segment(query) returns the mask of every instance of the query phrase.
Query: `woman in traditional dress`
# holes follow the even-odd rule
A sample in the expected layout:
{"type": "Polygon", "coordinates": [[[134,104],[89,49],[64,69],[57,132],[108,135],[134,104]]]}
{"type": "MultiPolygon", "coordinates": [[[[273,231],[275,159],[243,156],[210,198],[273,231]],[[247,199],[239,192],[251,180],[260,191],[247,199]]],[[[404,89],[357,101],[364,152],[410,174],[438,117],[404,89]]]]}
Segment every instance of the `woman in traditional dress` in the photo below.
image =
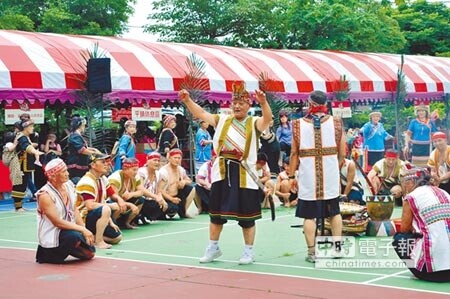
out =
{"type": "Polygon", "coordinates": [[[403,203],[401,223],[400,231],[394,235],[394,239],[393,246],[398,256],[404,261],[414,276],[423,280],[437,282],[450,282],[450,240],[449,236],[450,226],[450,195],[445,191],[430,184],[431,177],[427,170],[422,168],[414,168],[412,169],[405,169],[401,174],[401,183],[403,191],[405,195],[403,203]]]}
{"type": "Polygon", "coordinates": [[[88,146],[87,142],[84,138],[82,134],[84,133],[86,126],[86,120],[78,116],[74,116],[71,121],[71,126],[70,130],[71,132],[68,138],[68,148],[67,165],[71,180],[76,184],[82,176],[89,170],[89,157],[91,154],[100,153],[100,151],[94,148],[88,146]]]}
{"type": "Polygon", "coordinates": [[[394,138],[385,129],[382,123],[380,122],[382,115],[380,112],[376,111],[369,114],[370,121],[364,124],[364,125],[361,129],[364,139],[363,149],[367,151],[367,159],[365,164],[366,168],[367,173],[375,163],[383,158],[385,150],[385,140],[394,138]]]}
{"type": "Polygon", "coordinates": [[[405,152],[409,152],[410,147],[411,149],[411,163],[417,166],[425,167],[427,162],[430,155],[431,139],[432,134],[437,131],[435,124],[431,121],[429,117],[428,106],[424,105],[420,105],[416,107],[416,118],[410,121],[408,129],[405,135],[405,152]]]}
{"type": "Polygon", "coordinates": [[[35,169],[35,165],[36,157],[44,153],[34,148],[30,137],[34,132],[34,123],[31,119],[29,120],[23,120],[20,124],[20,131],[16,137],[17,143],[16,150],[18,153],[20,164],[20,169],[23,173],[22,179],[22,183],[13,186],[12,195],[14,202],[16,212],[22,212],[26,210],[23,207],[23,200],[26,194],[26,190],[30,181],[32,180],[32,175],[35,169]]]}
{"type": "Polygon", "coordinates": [[[166,115],[163,120],[163,128],[161,132],[159,137],[158,148],[158,152],[165,158],[167,158],[167,155],[170,150],[175,148],[179,148],[178,138],[174,132],[174,130],[177,125],[176,121],[176,117],[172,115],[166,115]]]}
{"type": "Polygon", "coordinates": [[[129,158],[135,158],[136,154],[136,146],[134,136],[136,133],[136,121],[129,120],[124,123],[125,131],[119,140],[117,155],[114,162],[114,171],[121,170],[122,168],[122,163],[124,159],[129,158]]]}

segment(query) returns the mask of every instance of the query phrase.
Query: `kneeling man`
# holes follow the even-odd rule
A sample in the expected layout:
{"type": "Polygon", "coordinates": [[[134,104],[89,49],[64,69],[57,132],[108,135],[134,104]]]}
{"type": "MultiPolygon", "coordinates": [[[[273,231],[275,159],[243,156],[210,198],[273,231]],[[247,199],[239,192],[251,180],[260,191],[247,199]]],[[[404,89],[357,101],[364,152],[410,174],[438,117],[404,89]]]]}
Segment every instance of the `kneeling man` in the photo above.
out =
{"type": "Polygon", "coordinates": [[[93,258],[95,254],[94,239],[93,233],[86,228],[83,222],[78,210],[75,206],[76,200],[76,195],[74,185],[69,179],[69,175],[66,164],[61,159],[57,158],[49,162],[45,167],[45,173],[48,179],[48,183],[40,189],[37,194],[38,239],[39,243],[36,255],[36,261],[39,263],[63,263],[66,258],[70,255],[81,260],[88,260],[93,258]]]}

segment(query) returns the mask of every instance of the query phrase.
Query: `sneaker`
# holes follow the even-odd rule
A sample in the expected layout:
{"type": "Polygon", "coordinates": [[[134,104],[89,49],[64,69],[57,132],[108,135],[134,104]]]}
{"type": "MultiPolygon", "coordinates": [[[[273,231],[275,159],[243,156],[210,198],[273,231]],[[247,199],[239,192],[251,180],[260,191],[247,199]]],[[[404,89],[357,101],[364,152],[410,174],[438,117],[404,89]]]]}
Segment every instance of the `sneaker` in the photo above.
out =
{"type": "Polygon", "coordinates": [[[214,249],[208,246],[203,257],[202,256],[199,260],[200,263],[209,263],[213,261],[215,259],[221,256],[222,254],[222,253],[218,246],[214,249]]]}
{"type": "Polygon", "coordinates": [[[315,263],[317,258],[315,254],[308,254],[305,259],[305,261],[309,262],[310,263],[315,263]]]}
{"type": "Polygon", "coordinates": [[[255,261],[254,260],[253,254],[246,251],[244,251],[240,259],[239,260],[239,264],[242,265],[246,265],[251,264],[255,261]]]}

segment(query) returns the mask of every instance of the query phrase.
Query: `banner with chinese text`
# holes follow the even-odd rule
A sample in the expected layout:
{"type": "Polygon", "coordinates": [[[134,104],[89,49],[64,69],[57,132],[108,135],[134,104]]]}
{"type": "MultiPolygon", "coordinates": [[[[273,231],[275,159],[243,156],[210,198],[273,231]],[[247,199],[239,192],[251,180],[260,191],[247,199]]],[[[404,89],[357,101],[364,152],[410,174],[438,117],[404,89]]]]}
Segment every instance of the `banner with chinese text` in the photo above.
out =
{"type": "Polygon", "coordinates": [[[333,101],[332,104],[332,112],[333,116],[335,116],[343,118],[351,118],[352,116],[351,105],[350,101],[333,101]]]}
{"type": "Polygon", "coordinates": [[[5,125],[9,125],[13,124],[18,121],[21,114],[26,113],[30,114],[31,119],[37,124],[43,124],[45,119],[44,112],[44,104],[37,101],[32,104],[25,101],[22,104],[15,101],[9,104],[5,104],[5,125]]]}
{"type": "Polygon", "coordinates": [[[132,120],[139,121],[161,121],[162,113],[162,107],[161,103],[154,103],[150,104],[146,103],[141,103],[143,104],[133,104],[131,111],[132,120]]]}

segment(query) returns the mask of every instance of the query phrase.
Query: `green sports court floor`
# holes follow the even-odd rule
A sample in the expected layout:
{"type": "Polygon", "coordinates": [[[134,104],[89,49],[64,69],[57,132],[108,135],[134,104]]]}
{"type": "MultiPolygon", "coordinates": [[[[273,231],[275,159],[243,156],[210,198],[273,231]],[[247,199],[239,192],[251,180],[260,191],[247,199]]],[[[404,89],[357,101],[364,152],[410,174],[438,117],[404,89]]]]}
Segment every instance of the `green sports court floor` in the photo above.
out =
{"type": "MultiPolygon", "coordinates": [[[[108,250],[98,250],[94,261],[69,263],[65,265],[39,265],[34,262],[36,244],[36,219],[35,204],[27,203],[28,212],[15,214],[7,200],[0,203],[0,270],[0,298],[27,298],[30,294],[39,299],[49,296],[57,298],[138,298],[212,298],[211,291],[218,298],[230,297],[245,298],[328,298],[450,298],[450,284],[431,283],[414,279],[406,267],[386,268],[317,268],[304,260],[306,248],[301,228],[291,228],[301,222],[294,216],[295,210],[277,207],[277,221],[271,222],[269,210],[263,210],[263,219],[257,221],[257,233],[255,245],[256,262],[251,265],[237,265],[243,247],[241,229],[233,220],[225,225],[220,242],[223,256],[211,264],[199,264],[198,259],[203,253],[208,240],[208,216],[203,214],[191,219],[152,222],[137,229],[124,231],[124,241],[108,250]],[[93,283],[81,288],[85,285],[87,280],[93,283]],[[56,291],[67,292],[55,295],[56,291]]],[[[396,260],[395,252],[378,248],[377,257],[396,260]]],[[[386,238],[369,238],[364,236],[354,239],[362,244],[375,243],[386,238]]],[[[394,216],[400,215],[400,209],[396,208],[394,216]]],[[[357,257],[362,259],[361,252],[357,252],[357,257]]]]}

